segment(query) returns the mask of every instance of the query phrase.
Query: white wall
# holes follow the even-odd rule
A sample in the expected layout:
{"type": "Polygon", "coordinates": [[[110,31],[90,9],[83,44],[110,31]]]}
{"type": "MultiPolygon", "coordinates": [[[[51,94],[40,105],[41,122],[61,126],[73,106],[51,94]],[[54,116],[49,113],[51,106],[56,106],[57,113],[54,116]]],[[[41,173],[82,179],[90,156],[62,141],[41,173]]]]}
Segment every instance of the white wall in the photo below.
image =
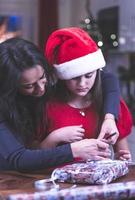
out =
{"type": "Polygon", "coordinates": [[[58,0],[59,4],[59,26],[60,28],[64,27],[73,26],[78,26],[80,22],[80,20],[85,18],[86,17],[86,13],[84,8],[85,2],[85,0],[58,0]]]}

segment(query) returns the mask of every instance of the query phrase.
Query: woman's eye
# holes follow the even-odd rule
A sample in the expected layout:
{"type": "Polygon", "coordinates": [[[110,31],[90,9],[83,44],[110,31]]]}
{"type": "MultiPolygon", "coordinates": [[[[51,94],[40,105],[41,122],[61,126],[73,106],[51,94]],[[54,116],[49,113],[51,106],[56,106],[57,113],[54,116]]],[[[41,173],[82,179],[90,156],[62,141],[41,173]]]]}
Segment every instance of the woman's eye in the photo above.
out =
{"type": "Polygon", "coordinates": [[[40,81],[42,79],[46,79],[45,71],[42,76],[41,78],[40,76],[40,81]]]}
{"type": "Polygon", "coordinates": [[[24,89],[29,89],[33,88],[33,85],[26,85],[28,86],[23,86],[24,89]]]}

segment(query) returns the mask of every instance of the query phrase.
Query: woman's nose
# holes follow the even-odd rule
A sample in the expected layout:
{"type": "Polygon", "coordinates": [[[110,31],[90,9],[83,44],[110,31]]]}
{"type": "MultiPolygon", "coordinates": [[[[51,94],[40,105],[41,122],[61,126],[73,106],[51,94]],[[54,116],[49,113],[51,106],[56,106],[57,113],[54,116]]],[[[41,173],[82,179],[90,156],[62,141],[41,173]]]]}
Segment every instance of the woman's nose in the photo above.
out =
{"type": "Polygon", "coordinates": [[[43,91],[45,87],[46,81],[39,81],[37,84],[39,89],[42,91],[43,91]]]}

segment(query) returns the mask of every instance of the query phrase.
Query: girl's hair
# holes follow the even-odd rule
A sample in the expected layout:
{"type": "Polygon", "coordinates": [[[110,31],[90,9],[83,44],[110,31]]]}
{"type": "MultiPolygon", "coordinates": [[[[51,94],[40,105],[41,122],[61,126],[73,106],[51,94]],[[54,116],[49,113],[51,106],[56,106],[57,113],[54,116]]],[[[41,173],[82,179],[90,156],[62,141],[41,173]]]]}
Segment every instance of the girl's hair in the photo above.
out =
{"type": "MultiPolygon", "coordinates": [[[[101,76],[101,71],[99,70],[97,70],[97,74],[96,77],[95,82],[92,88],[88,94],[88,99],[90,99],[94,104],[99,117],[98,121],[97,130],[97,134],[100,128],[103,117],[103,98],[102,89],[101,85],[102,87],[101,76]]],[[[70,91],[69,93],[68,89],[64,89],[66,88],[65,81],[63,80],[59,80],[58,78],[56,85],[55,83],[54,91],[52,95],[52,99],[55,99],[59,101],[67,103],[70,98],[70,91]]]]}
{"type": "Polygon", "coordinates": [[[43,107],[45,103],[46,94],[42,97],[38,98],[30,97],[19,94],[18,90],[19,88],[19,83],[20,77],[23,71],[32,68],[37,66],[35,65],[40,65],[45,70],[45,74],[47,78],[47,83],[48,81],[47,88],[51,85],[48,66],[45,60],[44,56],[39,49],[39,48],[32,43],[26,40],[19,38],[12,38],[0,44],[0,113],[1,119],[5,121],[10,129],[15,133],[21,134],[24,138],[28,138],[28,136],[34,133],[35,129],[34,125],[39,123],[39,121],[43,123],[43,107]]]}

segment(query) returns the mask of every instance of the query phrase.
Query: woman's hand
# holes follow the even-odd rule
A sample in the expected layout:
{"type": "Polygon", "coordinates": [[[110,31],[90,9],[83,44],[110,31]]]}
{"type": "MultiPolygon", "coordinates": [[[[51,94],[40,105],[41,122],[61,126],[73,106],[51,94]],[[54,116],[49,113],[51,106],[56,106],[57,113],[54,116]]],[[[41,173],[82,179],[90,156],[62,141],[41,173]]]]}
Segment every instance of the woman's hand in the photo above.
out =
{"type": "Polygon", "coordinates": [[[61,143],[71,143],[77,141],[79,141],[83,139],[85,130],[84,129],[81,124],[77,126],[68,126],[57,129],[49,134],[42,142],[40,146],[42,147],[40,148],[53,147],[54,147],[61,143]]]}
{"type": "Polygon", "coordinates": [[[114,117],[112,114],[106,114],[105,118],[102,124],[100,133],[98,137],[98,139],[106,139],[106,135],[108,137],[110,135],[115,132],[117,133],[113,136],[109,138],[107,142],[110,144],[115,144],[119,136],[119,131],[118,131],[114,117]]]}
{"type": "Polygon", "coordinates": [[[99,160],[103,159],[108,158],[110,157],[111,153],[109,149],[109,145],[106,143],[97,139],[85,139],[80,141],[79,141],[71,144],[71,147],[73,155],[74,158],[78,158],[78,157],[84,160],[89,160],[87,159],[95,160],[99,160]]]}

